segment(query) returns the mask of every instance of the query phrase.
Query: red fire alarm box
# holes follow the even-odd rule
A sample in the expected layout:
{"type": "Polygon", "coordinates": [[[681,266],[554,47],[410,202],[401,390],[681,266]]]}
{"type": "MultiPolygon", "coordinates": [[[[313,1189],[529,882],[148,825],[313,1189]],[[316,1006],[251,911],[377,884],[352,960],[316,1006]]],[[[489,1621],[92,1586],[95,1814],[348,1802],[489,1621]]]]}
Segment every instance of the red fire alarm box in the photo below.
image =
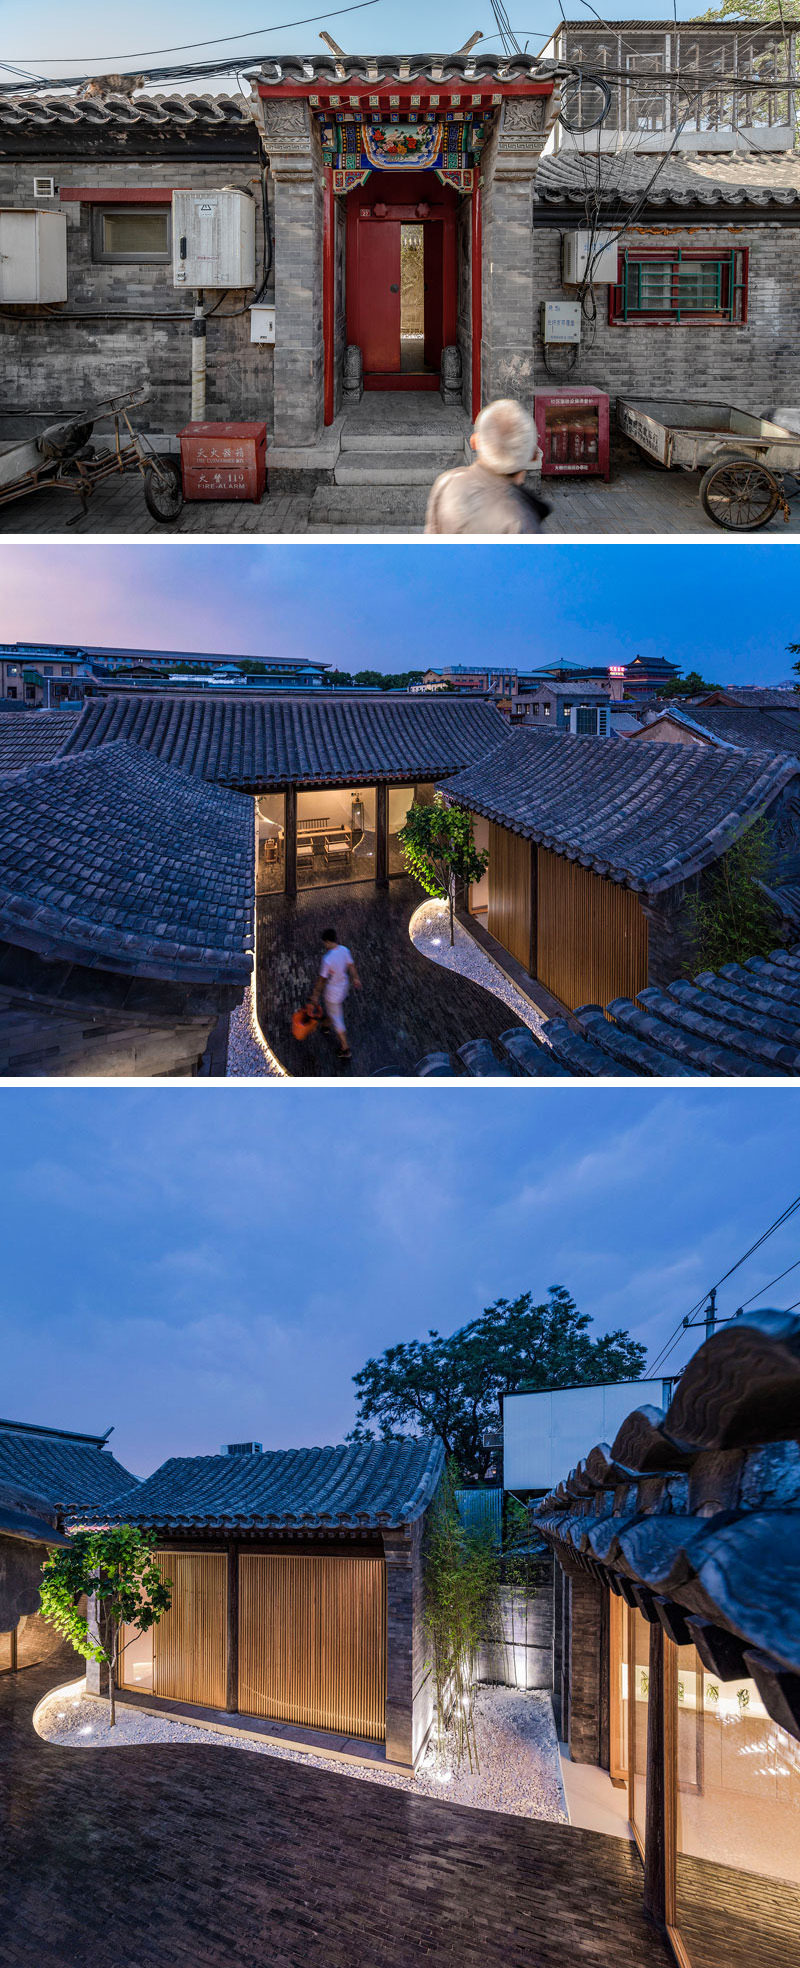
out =
{"type": "Polygon", "coordinates": [[[609,398],[607,394],[589,387],[536,392],[534,399],[534,414],[542,456],[542,476],[569,475],[598,475],[609,479],[609,398]]]}
{"type": "Polygon", "coordinates": [[[266,486],[266,423],[236,423],[192,422],[179,432],[183,489],[185,500],[235,500],[261,502],[266,486]]]}

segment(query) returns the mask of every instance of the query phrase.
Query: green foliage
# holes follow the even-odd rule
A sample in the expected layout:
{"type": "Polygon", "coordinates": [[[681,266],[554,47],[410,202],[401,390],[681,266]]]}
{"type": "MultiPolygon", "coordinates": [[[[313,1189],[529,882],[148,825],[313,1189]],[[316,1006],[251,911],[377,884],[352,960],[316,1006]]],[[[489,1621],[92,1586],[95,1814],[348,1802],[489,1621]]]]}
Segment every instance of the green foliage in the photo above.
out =
{"type": "MultiPolygon", "coordinates": [[[[792,642],[787,646],[788,652],[796,656],[800,656],[800,643],[792,642]]],[[[791,666],[794,673],[800,675],[800,661],[797,661],[791,666]]],[[[793,687],[800,691],[800,682],[793,687]]]]}
{"type": "Polygon", "coordinates": [[[695,670],[690,670],[685,677],[671,678],[661,689],[660,694],[665,699],[673,697],[692,697],[720,688],[717,684],[707,681],[695,670]]]}
{"type": "Polygon", "coordinates": [[[761,23],[780,22],[790,17],[783,0],[722,0],[720,5],[695,18],[699,20],[720,20],[727,19],[757,22],[761,23]]]}
{"type": "Polygon", "coordinates": [[[621,1329],[593,1340],[588,1335],[589,1315],[579,1312],[570,1294],[561,1286],[550,1288],[546,1302],[536,1304],[528,1291],[511,1302],[501,1299],[447,1338],[431,1328],[426,1339],[398,1343],[367,1363],[354,1377],[358,1401],[358,1419],[350,1440],[388,1439],[409,1432],[438,1435],[468,1481],[485,1479],[495,1453],[481,1439],[490,1423],[497,1423],[500,1395],[613,1380],[634,1380],[642,1374],[647,1350],[621,1329]]]}
{"type": "Polygon", "coordinates": [[[120,1651],[120,1633],[123,1625],[133,1625],[141,1634],[151,1629],[171,1606],[171,1580],[164,1579],[154,1557],[156,1541],[152,1534],[130,1525],[75,1532],[69,1545],[55,1549],[42,1567],[41,1610],[46,1620],[69,1641],[81,1656],[108,1666],[112,1725],[114,1720],[114,1695],[120,1651]],[[94,1599],[98,1626],[93,1634],[80,1602],[86,1598],[94,1599]]]}
{"type": "Polygon", "coordinates": [[[488,864],[488,850],[476,850],[471,815],[467,809],[445,803],[438,793],[431,805],[412,804],[398,838],[406,865],[428,894],[449,900],[450,944],[454,944],[454,912],[456,888],[480,880],[488,864]]]}
{"type": "Polygon", "coordinates": [[[746,963],[751,956],[769,956],[776,939],[774,911],[760,885],[769,879],[771,856],[769,823],[763,820],[756,822],[702,879],[687,905],[687,921],[693,945],[685,973],[692,976],[707,970],[717,970],[727,963],[746,963]]]}
{"type": "Polygon", "coordinates": [[[441,1753],[447,1728],[452,1727],[456,1770],[466,1754],[470,1770],[480,1768],[475,1713],[478,1650],[499,1624],[500,1556],[490,1531],[463,1525],[454,1496],[458,1472],[451,1460],[428,1517],[424,1559],[425,1624],[433,1682],[438,1745],[441,1753]]]}
{"type": "Polygon", "coordinates": [[[384,673],[377,670],[362,670],[354,674],[337,668],[328,672],[325,679],[325,684],[334,687],[374,687],[384,690],[406,690],[413,684],[421,682],[424,674],[420,669],[397,673],[384,673]]]}

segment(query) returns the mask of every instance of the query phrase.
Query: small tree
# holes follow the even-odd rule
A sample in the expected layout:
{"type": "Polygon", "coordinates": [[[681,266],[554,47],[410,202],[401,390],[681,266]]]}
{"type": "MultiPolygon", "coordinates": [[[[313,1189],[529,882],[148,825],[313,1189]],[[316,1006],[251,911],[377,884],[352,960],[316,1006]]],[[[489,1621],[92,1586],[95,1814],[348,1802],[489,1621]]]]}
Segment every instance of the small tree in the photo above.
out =
{"type": "Polygon", "coordinates": [[[449,900],[450,944],[454,945],[454,915],[456,887],[481,880],[489,859],[488,850],[476,850],[471,815],[467,809],[446,804],[438,793],[431,805],[412,804],[398,838],[407,866],[428,894],[449,900]]]}
{"type": "Polygon", "coordinates": [[[118,1680],[122,1626],[133,1625],[140,1634],[149,1631],[171,1607],[171,1581],[163,1577],[154,1556],[156,1541],[153,1535],[132,1525],[78,1531],[68,1545],[55,1549],[42,1568],[41,1607],[44,1618],[71,1642],[78,1654],[107,1666],[109,1680],[110,1726],[115,1726],[115,1692],[118,1680]],[[87,1614],[81,1611],[80,1603],[84,1596],[94,1600],[97,1619],[96,1632],[91,1632],[87,1614]]]}
{"type": "Polygon", "coordinates": [[[475,1718],[475,1703],[479,1648],[489,1638],[494,1638],[500,1629],[499,1593],[500,1556],[490,1529],[464,1526],[455,1499],[456,1465],[449,1463],[431,1510],[426,1531],[424,1570],[425,1623],[431,1656],[438,1745],[441,1753],[447,1728],[452,1724],[456,1771],[466,1754],[471,1771],[480,1769],[475,1718]]]}
{"type": "Polygon", "coordinates": [[[745,963],[754,955],[768,956],[775,945],[774,911],[760,885],[767,880],[770,870],[771,844],[768,823],[763,820],[755,823],[709,872],[687,905],[687,914],[693,941],[693,948],[688,968],[689,974],[720,968],[727,963],[745,963]]]}

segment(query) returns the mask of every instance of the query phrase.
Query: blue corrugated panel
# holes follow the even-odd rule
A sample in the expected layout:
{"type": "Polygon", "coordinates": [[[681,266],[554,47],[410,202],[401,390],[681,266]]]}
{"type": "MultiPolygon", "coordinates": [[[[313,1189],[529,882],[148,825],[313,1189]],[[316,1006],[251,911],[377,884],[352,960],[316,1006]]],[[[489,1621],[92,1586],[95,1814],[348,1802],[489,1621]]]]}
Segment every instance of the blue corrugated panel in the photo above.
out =
{"type": "Polygon", "coordinates": [[[502,1489],[498,1487],[491,1489],[460,1489],[455,1492],[457,1506],[463,1522],[468,1529],[490,1529],[497,1543],[502,1544],[502,1489]]]}

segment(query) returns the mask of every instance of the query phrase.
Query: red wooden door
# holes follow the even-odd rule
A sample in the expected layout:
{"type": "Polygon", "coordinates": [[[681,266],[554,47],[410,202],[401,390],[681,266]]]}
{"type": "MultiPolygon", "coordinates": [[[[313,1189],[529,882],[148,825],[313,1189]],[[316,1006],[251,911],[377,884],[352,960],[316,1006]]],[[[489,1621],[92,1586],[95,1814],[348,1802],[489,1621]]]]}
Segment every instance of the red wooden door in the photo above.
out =
{"type": "Polygon", "coordinates": [[[423,225],[424,309],[424,359],[427,369],[439,370],[441,361],[443,321],[443,242],[444,226],[440,223],[423,225]]]}
{"type": "Polygon", "coordinates": [[[401,302],[400,281],[401,223],[385,220],[374,223],[362,223],[359,228],[358,257],[359,311],[363,368],[366,373],[399,373],[401,357],[401,302]]]}

